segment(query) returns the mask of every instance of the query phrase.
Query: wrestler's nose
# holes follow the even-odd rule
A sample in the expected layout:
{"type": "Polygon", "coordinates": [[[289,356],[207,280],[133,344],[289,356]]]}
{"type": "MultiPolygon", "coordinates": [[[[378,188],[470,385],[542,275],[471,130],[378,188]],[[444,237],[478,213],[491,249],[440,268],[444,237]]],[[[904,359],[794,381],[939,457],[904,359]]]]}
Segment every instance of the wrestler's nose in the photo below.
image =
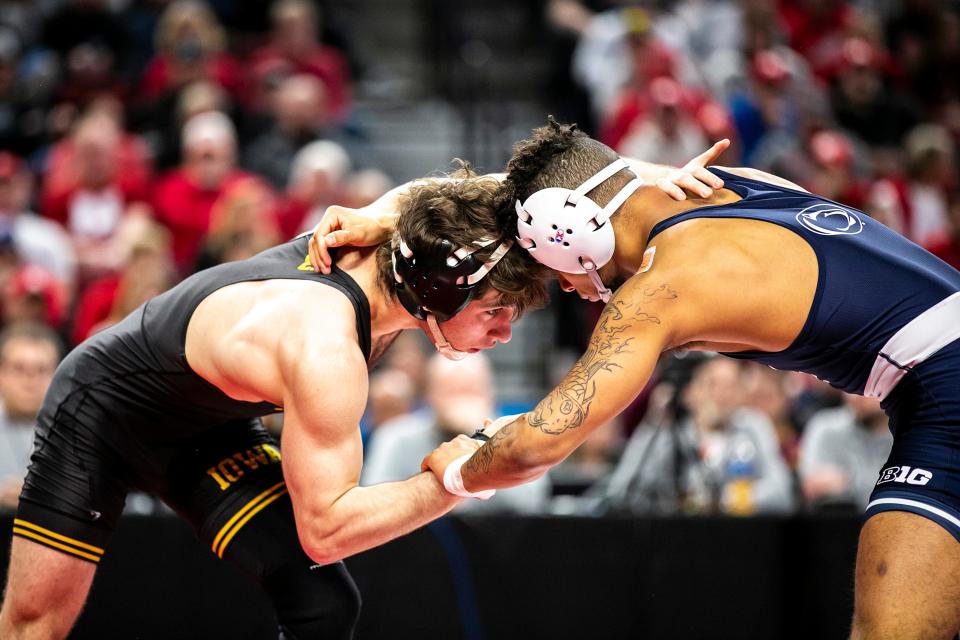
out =
{"type": "Polygon", "coordinates": [[[491,337],[500,343],[506,343],[510,341],[512,337],[512,327],[509,316],[506,316],[490,333],[491,337]]]}

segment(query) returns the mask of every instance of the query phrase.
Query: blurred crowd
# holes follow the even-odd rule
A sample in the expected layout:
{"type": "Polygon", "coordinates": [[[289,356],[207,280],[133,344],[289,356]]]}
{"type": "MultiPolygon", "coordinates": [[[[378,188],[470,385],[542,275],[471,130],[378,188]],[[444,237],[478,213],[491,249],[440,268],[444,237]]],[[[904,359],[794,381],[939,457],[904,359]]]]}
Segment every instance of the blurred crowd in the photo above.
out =
{"type": "Polygon", "coordinates": [[[826,197],[859,208],[956,266],[960,266],[960,190],[957,182],[956,147],[960,134],[960,78],[954,71],[960,59],[960,5],[942,0],[681,0],[674,2],[611,2],[600,0],[549,0],[547,13],[564,66],[548,90],[555,111],[577,122],[624,155],[667,164],[682,164],[713,140],[727,136],[735,143],[719,164],[749,166],[775,173],[826,197]]]}
{"type": "MultiPolygon", "coordinates": [[[[317,1],[232,2],[224,0],[0,0],[0,440],[0,504],[14,501],[29,451],[36,412],[59,355],[198,269],[249,256],[314,225],[329,204],[361,207],[392,187],[355,107],[359,66],[350,44],[317,1]]],[[[536,3],[551,61],[538,109],[573,121],[625,155],[667,164],[682,164],[722,136],[734,142],[719,164],[753,166],[785,177],[829,198],[861,209],[960,268],[960,192],[955,155],[960,132],[960,10],[956,2],[929,0],[686,0],[675,1],[546,0],[536,3]]],[[[815,379],[691,353],[664,358],[655,379],[628,413],[594,433],[574,455],[538,482],[464,508],[532,513],[781,513],[810,508],[853,508],[864,504],[891,444],[885,418],[875,402],[841,395],[815,379]]],[[[490,365],[482,355],[457,364],[429,357],[421,339],[399,339],[372,378],[363,429],[366,444],[365,483],[397,479],[416,472],[421,457],[441,441],[498,414],[490,365]]],[[[558,299],[556,346],[575,354],[585,343],[597,310],[558,299]]]]}
{"type": "Polygon", "coordinates": [[[18,1],[0,1],[0,327],[11,331],[0,348],[3,412],[0,451],[0,503],[14,502],[31,448],[33,420],[60,354],[124,317],[136,307],[199,269],[249,256],[315,225],[328,205],[364,206],[392,187],[391,178],[375,167],[353,107],[353,66],[342,38],[325,22],[321,5],[307,0],[240,3],[191,0],[66,0],[18,1]]]}
{"type": "Polygon", "coordinates": [[[67,0],[42,2],[0,2],[0,289],[3,293],[0,322],[31,321],[47,323],[72,347],[196,270],[254,254],[313,225],[329,204],[363,205],[391,187],[389,177],[370,166],[362,131],[352,120],[351,69],[345,52],[322,40],[322,11],[309,0],[279,0],[262,8],[257,32],[242,22],[242,3],[207,3],[196,0],[113,2],[105,0],[67,0]]]}

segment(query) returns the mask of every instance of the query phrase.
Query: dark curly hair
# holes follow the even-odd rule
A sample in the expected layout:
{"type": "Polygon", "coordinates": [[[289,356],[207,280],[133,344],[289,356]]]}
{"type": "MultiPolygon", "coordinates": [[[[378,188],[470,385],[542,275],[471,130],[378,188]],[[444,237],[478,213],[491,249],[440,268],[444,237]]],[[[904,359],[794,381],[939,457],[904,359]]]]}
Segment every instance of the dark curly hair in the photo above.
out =
{"type": "MultiPolygon", "coordinates": [[[[510,213],[501,200],[503,196],[498,179],[477,176],[468,163],[457,160],[458,169],[446,177],[427,179],[414,183],[400,201],[397,229],[391,242],[380,246],[377,256],[380,286],[392,294],[394,278],[391,261],[392,252],[402,236],[414,254],[425,257],[436,256],[445,259],[442,240],[447,240],[459,246],[468,246],[481,238],[494,238],[494,242],[473,254],[480,260],[486,260],[504,240],[514,240],[516,228],[515,215],[510,213]]],[[[526,311],[544,306],[549,298],[547,286],[548,271],[530,257],[526,251],[516,244],[478,284],[477,298],[494,289],[500,293],[498,304],[514,308],[517,318],[526,311]]]]}
{"type": "MultiPolygon", "coordinates": [[[[577,129],[577,124],[560,124],[550,115],[546,125],[533,130],[531,138],[519,142],[514,146],[513,155],[507,165],[508,175],[504,183],[501,197],[505,206],[512,207],[515,199],[524,200],[537,191],[550,187],[574,189],[619,157],[614,150],[577,129]]],[[[588,196],[602,207],[625,185],[635,176],[632,171],[625,168],[590,192],[588,196]]]]}

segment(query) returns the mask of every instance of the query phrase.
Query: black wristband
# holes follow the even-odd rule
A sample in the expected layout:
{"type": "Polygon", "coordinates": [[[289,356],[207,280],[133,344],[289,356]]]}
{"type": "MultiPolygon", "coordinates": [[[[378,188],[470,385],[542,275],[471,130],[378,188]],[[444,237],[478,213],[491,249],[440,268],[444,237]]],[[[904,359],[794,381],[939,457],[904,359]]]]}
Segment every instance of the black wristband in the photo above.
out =
{"type": "Polygon", "coordinates": [[[483,428],[479,428],[470,436],[472,439],[476,439],[485,442],[490,440],[490,437],[483,432],[483,428]]]}

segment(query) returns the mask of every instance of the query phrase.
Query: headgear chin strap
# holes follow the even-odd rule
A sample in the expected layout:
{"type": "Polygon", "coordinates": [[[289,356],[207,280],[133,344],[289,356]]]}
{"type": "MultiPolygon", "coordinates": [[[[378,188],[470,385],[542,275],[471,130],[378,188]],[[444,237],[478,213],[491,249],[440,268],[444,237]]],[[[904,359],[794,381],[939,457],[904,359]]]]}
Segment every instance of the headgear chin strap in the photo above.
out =
{"type": "Polygon", "coordinates": [[[434,338],[434,345],[438,352],[449,360],[458,361],[462,360],[467,357],[469,353],[460,351],[454,348],[445,337],[436,319],[432,314],[428,314],[426,320],[429,329],[434,338]]]}
{"type": "Polygon", "coordinates": [[[474,255],[477,250],[488,246],[494,242],[494,238],[484,238],[473,242],[473,247],[458,247],[446,240],[441,240],[440,251],[426,256],[416,256],[402,238],[392,257],[396,292],[398,299],[407,311],[420,320],[425,320],[433,336],[437,350],[449,359],[459,360],[469,355],[453,348],[439,327],[439,322],[446,322],[462,310],[475,297],[478,283],[507,253],[513,244],[511,240],[506,240],[497,247],[485,262],[478,261],[474,255]]]}
{"type": "Polygon", "coordinates": [[[517,200],[515,205],[518,216],[518,242],[539,262],[556,271],[574,274],[587,274],[597,290],[599,297],[606,303],[613,294],[603,283],[597,272],[611,260],[615,247],[615,236],[609,218],[644,182],[638,178],[631,180],[603,208],[585,195],[629,165],[620,157],[573,190],[562,188],[546,188],[533,193],[523,202],[517,200]]]}

